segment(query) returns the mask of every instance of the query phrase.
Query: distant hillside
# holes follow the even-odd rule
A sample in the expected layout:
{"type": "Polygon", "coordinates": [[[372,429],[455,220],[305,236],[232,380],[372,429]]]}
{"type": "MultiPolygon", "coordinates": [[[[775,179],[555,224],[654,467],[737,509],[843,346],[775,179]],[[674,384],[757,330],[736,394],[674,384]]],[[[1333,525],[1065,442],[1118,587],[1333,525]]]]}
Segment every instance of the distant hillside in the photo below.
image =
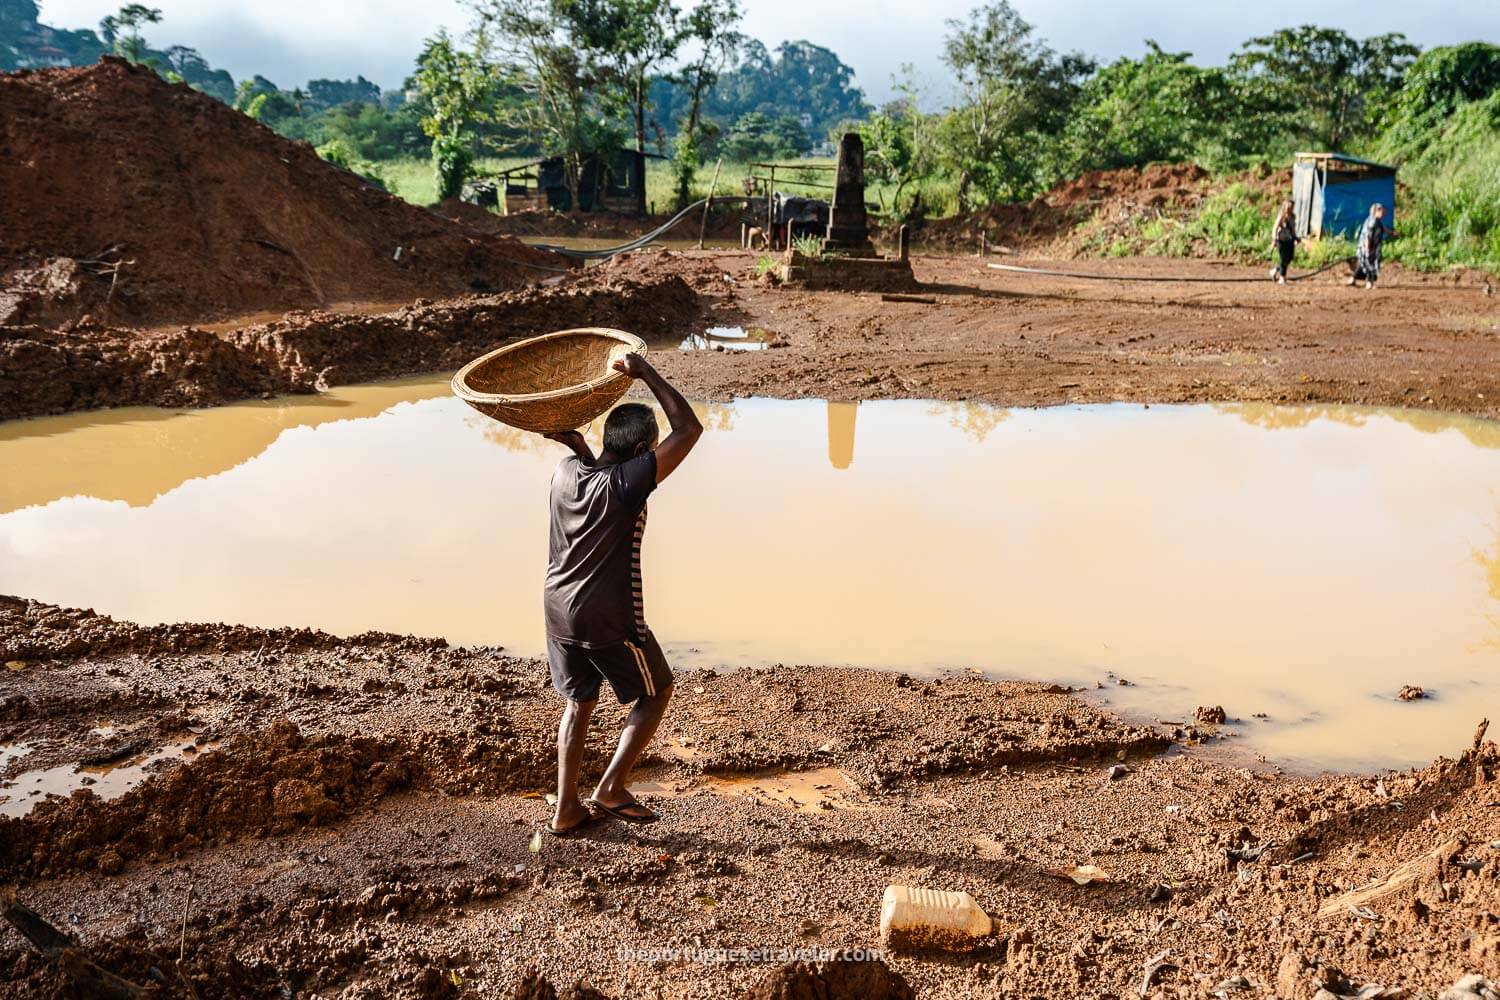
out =
{"type": "MultiPolygon", "coordinates": [[[[102,55],[113,51],[92,29],[71,30],[56,28],[40,23],[36,0],[0,0],[0,71],[67,67],[93,64],[102,55]]],[[[164,50],[145,48],[142,53],[142,61],[164,75],[173,75],[197,89],[226,103],[232,103],[235,96],[235,82],[227,71],[213,68],[196,50],[183,46],[173,46],[164,50]]]]}

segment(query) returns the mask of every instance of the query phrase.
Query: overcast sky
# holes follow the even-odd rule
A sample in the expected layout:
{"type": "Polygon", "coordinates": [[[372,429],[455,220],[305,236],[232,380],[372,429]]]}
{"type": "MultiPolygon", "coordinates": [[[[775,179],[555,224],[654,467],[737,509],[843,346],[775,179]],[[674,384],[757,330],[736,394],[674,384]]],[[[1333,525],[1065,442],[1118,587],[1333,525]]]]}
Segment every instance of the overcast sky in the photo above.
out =
{"type": "MultiPolygon", "coordinates": [[[[181,44],[196,48],[215,66],[227,68],[237,80],[258,72],[285,88],[299,87],[312,77],[344,78],[362,74],[385,88],[397,88],[409,72],[422,40],[444,24],[458,34],[471,22],[467,8],[457,0],[148,0],[164,12],[164,21],[146,34],[153,47],[181,44]]],[[[1256,2],[1183,4],[1161,0],[1012,0],[1055,50],[1078,50],[1102,60],[1141,53],[1148,37],[1170,50],[1191,50],[1203,63],[1221,62],[1246,38],[1310,20],[1364,36],[1399,30],[1424,47],[1475,39],[1500,42],[1500,3],[1495,0],[1366,0],[1298,10],[1293,4],[1256,2]]],[[[936,96],[948,92],[939,56],[947,19],[962,17],[975,4],[969,0],[745,0],[745,31],[772,46],[784,40],[802,38],[831,48],[855,69],[859,85],[877,102],[889,95],[891,77],[905,61],[915,64],[922,86],[936,96]]],[[[122,0],[40,0],[43,22],[62,27],[93,27],[122,0]]]]}

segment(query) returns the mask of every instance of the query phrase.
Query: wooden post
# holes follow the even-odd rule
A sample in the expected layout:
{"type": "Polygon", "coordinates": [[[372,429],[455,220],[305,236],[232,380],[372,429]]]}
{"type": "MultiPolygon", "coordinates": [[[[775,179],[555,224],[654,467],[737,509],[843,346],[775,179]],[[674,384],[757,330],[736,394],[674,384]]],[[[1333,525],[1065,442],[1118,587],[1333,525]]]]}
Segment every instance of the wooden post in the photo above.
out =
{"type": "Polygon", "coordinates": [[[900,260],[904,262],[909,259],[909,229],[907,225],[903,224],[899,227],[898,234],[898,255],[900,260]]]}
{"type": "Polygon", "coordinates": [[[700,228],[700,236],[696,248],[702,250],[703,246],[708,216],[710,211],[723,158],[716,160],[716,165],[708,197],[705,202],[704,211],[700,228]]]}
{"type": "Polygon", "coordinates": [[[776,232],[773,219],[773,204],[775,169],[774,164],[769,166],[769,177],[767,183],[767,212],[765,229],[771,242],[771,249],[775,251],[776,232]]]}
{"type": "Polygon", "coordinates": [[[740,229],[741,233],[741,249],[748,249],[748,228],[747,224],[742,222],[740,229]]]}

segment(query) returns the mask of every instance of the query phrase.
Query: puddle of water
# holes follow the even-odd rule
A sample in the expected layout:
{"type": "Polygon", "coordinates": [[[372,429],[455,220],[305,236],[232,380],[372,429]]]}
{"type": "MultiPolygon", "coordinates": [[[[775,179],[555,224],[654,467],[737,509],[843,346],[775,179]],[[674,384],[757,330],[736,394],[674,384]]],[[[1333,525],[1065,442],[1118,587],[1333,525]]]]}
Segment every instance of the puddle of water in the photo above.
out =
{"type": "MultiPolygon", "coordinates": [[[[1247,747],[1283,762],[1340,767],[1406,766],[1461,749],[1478,718],[1500,710],[1500,424],[1424,413],[1346,408],[1100,406],[1011,411],[970,404],[746,400],[697,408],[709,432],[693,457],[654,498],[645,556],[647,615],[678,666],[838,662],[919,672],[960,667],[1088,686],[1114,673],[1133,682],[1099,692],[1116,709],[1144,717],[1191,719],[1195,706],[1223,704],[1247,747]],[[1403,684],[1420,684],[1434,697],[1406,704],[1394,697],[1403,684]]],[[[546,488],[561,447],[481,417],[447,395],[443,378],[182,414],[126,410],[0,426],[0,497],[0,590],[140,621],[220,620],[259,625],[308,624],[342,634],[385,628],[542,654],[539,589],[546,556],[546,488]]]]}
{"type": "Polygon", "coordinates": [[[683,340],[679,346],[681,351],[704,350],[764,350],[774,338],[774,334],[764,328],[722,327],[709,327],[704,333],[690,335],[683,340]]]}
{"type": "Polygon", "coordinates": [[[864,810],[872,807],[861,800],[854,782],[841,770],[831,767],[799,772],[769,772],[761,774],[726,777],[698,776],[679,781],[644,780],[632,782],[631,791],[649,796],[674,797],[707,791],[713,794],[750,797],[779,807],[806,812],[837,810],[864,810]]]}
{"type": "MultiPolygon", "coordinates": [[[[80,788],[87,787],[100,798],[106,800],[117,798],[156,772],[158,764],[163,761],[185,761],[217,744],[210,744],[201,748],[181,740],[155,751],[128,758],[112,764],[93,766],[66,764],[22,773],[6,782],[0,782],[0,816],[15,818],[24,816],[38,803],[50,796],[67,797],[80,788]]],[[[0,768],[4,765],[4,748],[0,748],[0,768]]]]}
{"type": "Polygon", "coordinates": [[[0,745],[0,772],[4,771],[11,762],[31,753],[34,748],[28,744],[19,743],[8,745],[0,745]]]}

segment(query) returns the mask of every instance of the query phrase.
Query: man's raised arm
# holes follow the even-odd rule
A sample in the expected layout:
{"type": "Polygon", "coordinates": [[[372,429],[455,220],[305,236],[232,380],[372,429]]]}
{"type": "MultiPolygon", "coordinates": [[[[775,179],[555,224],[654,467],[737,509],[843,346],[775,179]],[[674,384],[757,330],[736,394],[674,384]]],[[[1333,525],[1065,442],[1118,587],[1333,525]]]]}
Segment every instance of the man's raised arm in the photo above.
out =
{"type": "Polygon", "coordinates": [[[655,450],[656,458],[656,480],[659,485],[672,473],[693,448],[702,433],[702,426],[688,403],[676,388],[671,385],[640,355],[631,353],[613,363],[615,369],[642,381],[649,387],[664,410],[671,429],[655,450]]]}

